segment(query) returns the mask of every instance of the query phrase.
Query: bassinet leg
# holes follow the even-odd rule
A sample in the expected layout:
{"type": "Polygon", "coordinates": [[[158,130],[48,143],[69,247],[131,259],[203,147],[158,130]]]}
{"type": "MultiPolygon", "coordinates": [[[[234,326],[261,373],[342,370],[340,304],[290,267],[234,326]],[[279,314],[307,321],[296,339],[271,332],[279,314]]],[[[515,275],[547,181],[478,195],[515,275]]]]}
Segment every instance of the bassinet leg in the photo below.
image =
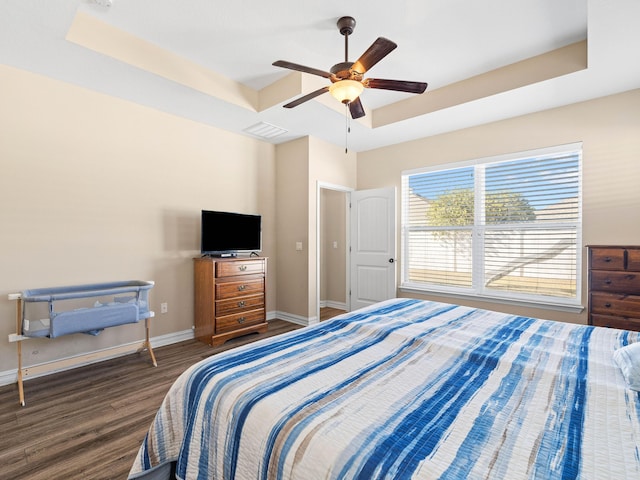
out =
{"type": "MultiPolygon", "coordinates": [[[[19,398],[21,406],[25,406],[24,390],[23,383],[22,360],[21,356],[22,354],[22,341],[18,340],[17,343],[17,379],[19,394],[19,398]]],[[[16,334],[19,335],[22,333],[22,299],[18,297],[16,307],[16,334]]]]}
{"type": "Polygon", "coordinates": [[[17,375],[17,379],[19,394],[19,398],[21,406],[25,406],[24,390],[23,385],[22,363],[21,358],[21,350],[22,350],[21,346],[22,342],[18,340],[17,345],[18,366],[17,375]]]}
{"type": "Polygon", "coordinates": [[[148,351],[152,360],[153,364],[153,365],[157,367],[157,363],[150,341],[150,333],[149,318],[146,318],[145,321],[145,342],[144,346],[148,351]]]}

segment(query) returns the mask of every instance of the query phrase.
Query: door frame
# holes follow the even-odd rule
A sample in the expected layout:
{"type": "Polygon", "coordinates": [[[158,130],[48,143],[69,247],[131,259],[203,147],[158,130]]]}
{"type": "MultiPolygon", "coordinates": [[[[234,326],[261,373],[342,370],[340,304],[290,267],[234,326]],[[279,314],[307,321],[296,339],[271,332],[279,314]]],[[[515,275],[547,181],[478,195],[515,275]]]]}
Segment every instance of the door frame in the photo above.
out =
{"type": "Polygon", "coordinates": [[[323,189],[336,191],[345,193],[346,197],[346,207],[347,211],[345,217],[346,224],[345,227],[346,245],[345,252],[345,286],[346,290],[345,295],[347,311],[351,311],[351,299],[349,294],[350,282],[350,217],[349,212],[350,196],[354,189],[349,187],[320,181],[317,181],[316,188],[316,316],[318,323],[320,320],[320,281],[321,269],[320,265],[321,257],[321,234],[320,230],[321,208],[321,192],[323,189]]]}

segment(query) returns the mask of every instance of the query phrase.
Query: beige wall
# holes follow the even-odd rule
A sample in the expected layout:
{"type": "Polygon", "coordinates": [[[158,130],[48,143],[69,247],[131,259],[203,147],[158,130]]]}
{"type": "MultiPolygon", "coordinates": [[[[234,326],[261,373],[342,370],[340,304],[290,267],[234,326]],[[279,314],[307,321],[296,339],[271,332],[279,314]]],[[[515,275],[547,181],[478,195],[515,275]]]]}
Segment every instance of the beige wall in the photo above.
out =
{"type": "Polygon", "coordinates": [[[346,203],[347,193],[340,191],[322,188],[320,194],[321,209],[320,207],[321,217],[319,235],[321,239],[320,246],[320,301],[332,304],[346,304],[346,269],[347,265],[346,256],[346,203]]]}
{"type": "Polygon", "coordinates": [[[309,206],[307,193],[309,169],[309,138],[302,138],[276,147],[277,157],[277,178],[276,182],[277,196],[276,204],[277,220],[277,252],[278,270],[277,281],[278,287],[277,303],[278,311],[294,316],[297,321],[304,323],[307,317],[308,267],[309,240],[308,235],[308,216],[309,206]],[[303,250],[296,250],[296,245],[300,241],[303,250]]]}
{"type": "MultiPolygon", "coordinates": [[[[400,187],[400,174],[404,170],[425,166],[442,164],[575,142],[583,142],[583,244],[640,244],[640,89],[629,92],[432,137],[358,154],[358,189],[391,186],[400,187]]],[[[486,302],[458,301],[471,305],[545,318],[586,323],[586,312],[574,314],[541,309],[521,308],[486,302]]],[[[586,254],[583,260],[583,304],[586,305],[586,254]]],[[[431,297],[446,301],[452,299],[431,297]]]]}
{"type": "Polygon", "coordinates": [[[318,188],[320,182],[354,189],[356,181],[356,157],[354,153],[345,154],[344,149],[315,138],[308,137],[277,146],[277,191],[278,285],[278,292],[277,302],[279,315],[286,319],[303,323],[316,321],[318,314],[317,290],[318,284],[317,228],[318,188]],[[297,241],[302,243],[302,251],[295,250],[297,241]]]}
{"type": "MultiPolygon", "coordinates": [[[[0,373],[16,368],[15,345],[7,341],[7,335],[15,330],[15,302],[7,300],[7,294],[31,288],[134,279],[153,280],[157,283],[151,294],[151,308],[157,313],[152,325],[152,337],[190,330],[193,322],[192,257],[199,255],[199,211],[204,208],[263,214],[263,254],[270,257],[267,311],[276,309],[275,206],[275,146],[230,133],[101,94],[5,66],[0,66],[0,165],[0,357],[0,373]],[[168,302],[168,314],[160,314],[160,302],[168,302]]],[[[143,338],[143,325],[129,325],[105,330],[97,337],[74,335],[53,340],[30,340],[24,343],[24,362],[30,365],[128,343],[143,338]]]]}

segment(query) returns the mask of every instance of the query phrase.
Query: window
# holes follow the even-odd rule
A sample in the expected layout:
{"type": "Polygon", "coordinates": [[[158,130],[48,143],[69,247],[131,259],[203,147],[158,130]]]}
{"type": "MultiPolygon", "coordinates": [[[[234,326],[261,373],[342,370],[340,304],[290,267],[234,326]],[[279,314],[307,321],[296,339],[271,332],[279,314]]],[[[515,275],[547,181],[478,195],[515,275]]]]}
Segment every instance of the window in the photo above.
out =
{"type": "Polygon", "coordinates": [[[444,167],[415,170],[402,173],[402,245],[403,253],[402,288],[552,304],[577,305],[579,301],[581,214],[581,144],[573,144],[536,151],[478,160],[444,167]]]}

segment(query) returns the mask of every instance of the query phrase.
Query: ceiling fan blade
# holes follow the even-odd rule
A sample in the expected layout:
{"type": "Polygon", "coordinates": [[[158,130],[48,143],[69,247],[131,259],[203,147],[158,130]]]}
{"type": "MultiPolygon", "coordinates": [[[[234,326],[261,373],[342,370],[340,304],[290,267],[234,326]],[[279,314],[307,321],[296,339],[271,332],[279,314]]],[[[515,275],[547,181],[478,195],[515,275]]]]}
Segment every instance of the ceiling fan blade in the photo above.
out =
{"type": "Polygon", "coordinates": [[[308,94],[304,95],[289,103],[282,106],[285,108],[292,108],[297,106],[322,94],[329,91],[329,87],[325,86],[308,94]]]}
{"type": "Polygon", "coordinates": [[[349,103],[349,108],[352,118],[355,119],[365,116],[365,111],[361,101],[359,97],[353,101],[349,103]]]}
{"type": "Polygon", "coordinates": [[[332,78],[332,73],[313,68],[282,60],[278,60],[271,65],[275,66],[285,68],[302,72],[311,74],[316,75],[327,78],[332,78]]]}
{"type": "Polygon", "coordinates": [[[360,73],[358,74],[363,74],[375,65],[397,47],[397,44],[390,40],[383,37],[379,37],[374,42],[361,56],[352,66],[351,70],[360,73]]]}
{"type": "Polygon", "coordinates": [[[382,79],[365,79],[362,83],[367,88],[391,90],[396,91],[420,94],[426,90],[428,84],[423,82],[406,81],[382,79]]]}

